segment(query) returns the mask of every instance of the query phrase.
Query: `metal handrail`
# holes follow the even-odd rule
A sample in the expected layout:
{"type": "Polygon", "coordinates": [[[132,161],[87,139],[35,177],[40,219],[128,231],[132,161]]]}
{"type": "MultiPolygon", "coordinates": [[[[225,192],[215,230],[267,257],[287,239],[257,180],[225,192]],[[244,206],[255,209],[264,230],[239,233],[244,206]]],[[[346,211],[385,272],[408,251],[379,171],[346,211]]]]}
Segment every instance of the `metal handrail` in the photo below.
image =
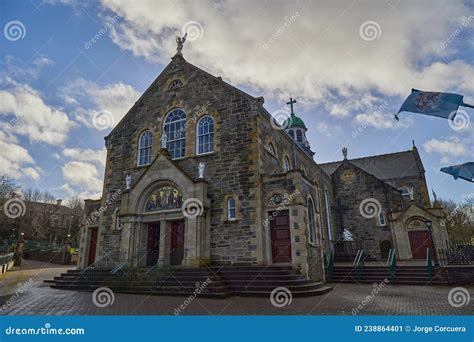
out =
{"type": "Polygon", "coordinates": [[[109,257],[112,252],[114,251],[110,251],[103,255],[95,261],[90,265],[80,271],[79,274],[82,275],[86,272],[92,269],[103,260],[107,257],[109,257]]]}
{"type": "Polygon", "coordinates": [[[357,252],[356,256],[353,262],[353,266],[357,266],[355,265],[359,262],[360,258],[360,254],[362,253],[362,251],[360,248],[357,252]]]}
{"type": "Polygon", "coordinates": [[[133,256],[127,259],[118,265],[113,269],[111,270],[111,274],[115,274],[119,271],[123,271],[124,267],[133,262],[139,258],[140,253],[138,253],[133,256]]]}
{"type": "Polygon", "coordinates": [[[433,277],[433,272],[432,257],[430,248],[427,248],[427,252],[426,263],[428,274],[429,280],[429,284],[431,284],[433,277]]]}
{"type": "Polygon", "coordinates": [[[326,266],[327,272],[327,276],[329,280],[332,278],[332,275],[334,267],[334,252],[332,251],[331,250],[329,254],[327,257],[327,268],[326,266]]]}
{"type": "Polygon", "coordinates": [[[394,281],[396,276],[397,264],[396,253],[395,249],[396,248],[392,249],[390,264],[390,279],[392,282],[394,281]]]}

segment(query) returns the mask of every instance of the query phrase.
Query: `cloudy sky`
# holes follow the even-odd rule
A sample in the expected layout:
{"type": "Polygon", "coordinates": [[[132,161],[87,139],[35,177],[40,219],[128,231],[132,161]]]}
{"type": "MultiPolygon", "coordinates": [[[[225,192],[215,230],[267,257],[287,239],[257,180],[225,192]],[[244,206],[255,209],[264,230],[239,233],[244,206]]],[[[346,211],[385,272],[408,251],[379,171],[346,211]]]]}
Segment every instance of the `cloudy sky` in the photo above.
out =
{"type": "Polygon", "coordinates": [[[348,146],[350,158],[408,150],[414,140],[421,154],[427,173],[428,185],[442,197],[460,201],[473,190],[473,185],[438,172],[440,167],[473,160],[472,110],[461,106],[457,121],[450,125],[447,120],[408,113],[401,114],[399,123],[392,117],[412,88],[464,94],[466,103],[474,103],[474,6],[466,1],[283,1],[212,1],[106,0],[94,2],[63,0],[7,0],[0,3],[0,22],[3,34],[0,38],[0,174],[7,174],[23,185],[47,189],[58,197],[67,198],[73,194],[91,198],[100,196],[105,162],[104,137],[159,74],[176,51],[175,36],[189,33],[183,54],[187,60],[255,96],[264,96],[266,109],[271,113],[281,113],[290,95],[297,99],[295,110],[306,122],[310,142],[317,162],[327,162],[341,159],[341,147],[348,146]]]}

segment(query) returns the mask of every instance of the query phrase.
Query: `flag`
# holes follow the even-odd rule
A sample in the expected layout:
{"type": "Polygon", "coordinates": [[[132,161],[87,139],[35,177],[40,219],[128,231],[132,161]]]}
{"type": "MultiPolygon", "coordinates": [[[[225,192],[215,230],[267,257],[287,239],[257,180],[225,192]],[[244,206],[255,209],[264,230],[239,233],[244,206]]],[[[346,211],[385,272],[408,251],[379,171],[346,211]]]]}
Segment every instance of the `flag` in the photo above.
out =
{"type": "Polygon", "coordinates": [[[457,111],[459,106],[473,107],[463,102],[463,96],[458,94],[437,92],[428,92],[412,89],[412,92],[404,102],[395,117],[395,119],[399,121],[398,114],[403,111],[423,114],[433,116],[454,120],[457,111]]]}
{"type": "Polygon", "coordinates": [[[474,182],[474,162],[468,162],[463,164],[441,168],[440,172],[441,171],[451,175],[456,179],[461,178],[471,182],[474,182]]]}

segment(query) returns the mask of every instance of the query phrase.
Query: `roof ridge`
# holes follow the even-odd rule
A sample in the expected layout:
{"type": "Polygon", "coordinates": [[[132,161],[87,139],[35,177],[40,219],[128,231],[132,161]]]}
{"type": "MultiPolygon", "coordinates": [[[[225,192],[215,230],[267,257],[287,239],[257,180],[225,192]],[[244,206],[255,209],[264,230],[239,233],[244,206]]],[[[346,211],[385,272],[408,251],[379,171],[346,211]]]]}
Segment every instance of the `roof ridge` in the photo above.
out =
{"type": "MultiPolygon", "coordinates": [[[[369,156],[356,158],[350,159],[349,158],[346,160],[353,161],[364,159],[367,159],[372,158],[381,157],[399,154],[409,153],[413,153],[413,150],[409,150],[402,151],[387,153],[369,156]]],[[[343,160],[339,160],[330,162],[323,163],[319,163],[319,165],[325,165],[343,162],[343,160]]]]}

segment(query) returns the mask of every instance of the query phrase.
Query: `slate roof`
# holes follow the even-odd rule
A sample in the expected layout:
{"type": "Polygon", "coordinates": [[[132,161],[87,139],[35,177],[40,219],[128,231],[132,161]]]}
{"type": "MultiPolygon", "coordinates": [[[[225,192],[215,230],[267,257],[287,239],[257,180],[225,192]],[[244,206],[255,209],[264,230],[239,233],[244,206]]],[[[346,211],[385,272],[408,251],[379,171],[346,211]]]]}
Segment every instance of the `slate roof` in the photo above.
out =
{"type": "MultiPolygon", "coordinates": [[[[387,180],[417,176],[424,172],[424,169],[416,149],[415,147],[413,150],[399,152],[354,159],[349,159],[348,161],[370,174],[381,180],[387,180]]],[[[337,168],[341,165],[343,161],[319,164],[326,173],[331,176],[337,168]]]]}

